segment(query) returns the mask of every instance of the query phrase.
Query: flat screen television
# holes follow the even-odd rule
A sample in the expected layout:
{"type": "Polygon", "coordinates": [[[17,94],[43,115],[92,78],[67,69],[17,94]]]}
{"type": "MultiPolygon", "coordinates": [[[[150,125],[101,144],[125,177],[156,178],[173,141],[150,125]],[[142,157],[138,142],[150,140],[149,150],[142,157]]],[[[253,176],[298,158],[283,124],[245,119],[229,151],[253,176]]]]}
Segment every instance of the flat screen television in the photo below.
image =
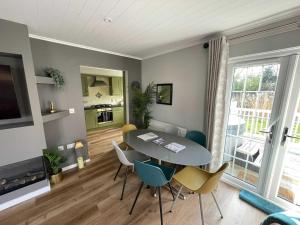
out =
{"type": "Polygon", "coordinates": [[[13,77],[10,66],[6,65],[0,65],[0,120],[18,118],[22,117],[21,116],[20,112],[16,95],[13,77]]]}

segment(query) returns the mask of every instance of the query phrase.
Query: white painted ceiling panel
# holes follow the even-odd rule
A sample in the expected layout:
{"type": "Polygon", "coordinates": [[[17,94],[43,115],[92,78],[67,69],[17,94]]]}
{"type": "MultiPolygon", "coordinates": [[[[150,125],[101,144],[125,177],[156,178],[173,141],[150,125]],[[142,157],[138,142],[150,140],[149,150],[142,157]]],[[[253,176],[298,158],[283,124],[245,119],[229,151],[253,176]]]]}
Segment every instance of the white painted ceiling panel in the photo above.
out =
{"type": "Polygon", "coordinates": [[[223,31],[287,11],[300,7],[300,0],[229,0],[142,0],[28,0],[24,1],[14,0],[2,0],[0,8],[0,18],[27,24],[30,34],[72,43],[124,54],[142,58],[175,48],[192,44],[198,41],[204,36],[217,32],[223,31]],[[104,18],[109,18],[113,21],[109,23],[104,22],[104,18]]]}

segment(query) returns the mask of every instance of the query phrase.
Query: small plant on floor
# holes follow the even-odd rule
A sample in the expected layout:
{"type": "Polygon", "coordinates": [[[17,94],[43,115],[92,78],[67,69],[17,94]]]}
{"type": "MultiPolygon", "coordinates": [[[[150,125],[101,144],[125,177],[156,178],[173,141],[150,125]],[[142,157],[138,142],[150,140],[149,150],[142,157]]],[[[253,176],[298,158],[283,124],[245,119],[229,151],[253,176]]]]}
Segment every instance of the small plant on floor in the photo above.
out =
{"type": "Polygon", "coordinates": [[[44,157],[45,157],[49,164],[50,168],[50,175],[55,175],[61,172],[60,164],[66,161],[66,158],[62,156],[61,155],[57,149],[53,150],[45,149],[43,152],[44,157]]]}
{"type": "Polygon", "coordinates": [[[133,95],[132,99],[133,109],[133,116],[136,124],[138,128],[148,128],[150,121],[152,117],[151,114],[150,107],[154,102],[156,90],[156,86],[152,81],[151,84],[150,82],[143,93],[142,88],[141,90],[140,86],[134,85],[132,85],[132,89],[133,95]]]}
{"type": "Polygon", "coordinates": [[[52,78],[54,82],[56,87],[61,88],[63,87],[65,83],[61,71],[57,70],[59,69],[50,68],[46,68],[44,71],[47,76],[52,78]]]}

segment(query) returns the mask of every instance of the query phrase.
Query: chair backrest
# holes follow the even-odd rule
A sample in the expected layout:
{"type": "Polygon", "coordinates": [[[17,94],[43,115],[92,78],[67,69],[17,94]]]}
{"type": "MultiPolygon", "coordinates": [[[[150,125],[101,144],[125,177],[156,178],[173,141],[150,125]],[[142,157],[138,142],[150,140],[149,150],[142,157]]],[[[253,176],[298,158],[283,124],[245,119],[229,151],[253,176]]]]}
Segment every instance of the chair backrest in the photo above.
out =
{"type": "Polygon", "coordinates": [[[186,135],[186,138],[195,142],[199,144],[204,147],[206,147],[206,135],[203,133],[199,131],[188,131],[186,135]]]}
{"type": "Polygon", "coordinates": [[[126,124],[120,129],[122,129],[123,135],[124,135],[130,131],[135,130],[137,130],[137,127],[133,124],[126,124]]]}
{"type": "Polygon", "coordinates": [[[202,186],[197,192],[203,194],[211,192],[217,187],[218,183],[224,172],[227,168],[229,165],[228,163],[224,163],[215,173],[211,174],[211,175],[207,181],[202,186]]]}
{"type": "Polygon", "coordinates": [[[134,166],[140,180],[146,184],[154,187],[159,187],[164,186],[168,182],[162,170],[158,167],[145,163],[135,160],[134,161],[134,166]]]}
{"type": "Polygon", "coordinates": [[[133,163],[129,162],[124,153],[120,148],[116,142],[116,140],[115,142],[113,139],[112,144],[117,154],[119,160],[123,165],[128,166],[133,166],[133,163]]]}

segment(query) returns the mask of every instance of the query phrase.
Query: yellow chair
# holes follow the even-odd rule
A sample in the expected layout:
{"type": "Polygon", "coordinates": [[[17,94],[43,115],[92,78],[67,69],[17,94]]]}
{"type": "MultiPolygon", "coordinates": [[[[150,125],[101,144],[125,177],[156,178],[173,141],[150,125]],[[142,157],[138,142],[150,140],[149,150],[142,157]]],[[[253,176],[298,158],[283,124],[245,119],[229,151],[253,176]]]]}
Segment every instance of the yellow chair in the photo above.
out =
{"type": "Polygon", "coordinates": [[[127,134],[128,132],[133,130],[137,130],[137,127],[133,124],[125,124],[122,128],[123,135],[127,134]]]}
{"type": "MultiPolygon", "coordinates": [[[[121,128],[123,135],[123,136],[129,132],[135,130],[137,130],[137,127],[133,124],[126,124],[121,128]]],[[[123,150],[124,150],[133,149],[129,146],[124,142],[123,142],[119,144],[119,147],[123,150]]]]}
{"type": "Polygon", "coordinates": [[[213,198],[216,204],[218,209],[222,219],[224,217],[223,216],[220,208],[213,193],[214,189],[216,188],[219,181],[224,172],[229,165],[228,163],[224,163],[219,169],[219,170],[214,173],[209,172],[196,167],[187,166],[173,176],[173,179],[181,185],[174,202],[173,203],[170,211],[171,213],[173,209],[176,201],[181,192],[182,188],[184,187],[193,192],[198,193],[200,206],[200,209],[202,225],[204,225],[203,209],[202,204],[201,195],[204,194],[211,192],[213,198]]]}

